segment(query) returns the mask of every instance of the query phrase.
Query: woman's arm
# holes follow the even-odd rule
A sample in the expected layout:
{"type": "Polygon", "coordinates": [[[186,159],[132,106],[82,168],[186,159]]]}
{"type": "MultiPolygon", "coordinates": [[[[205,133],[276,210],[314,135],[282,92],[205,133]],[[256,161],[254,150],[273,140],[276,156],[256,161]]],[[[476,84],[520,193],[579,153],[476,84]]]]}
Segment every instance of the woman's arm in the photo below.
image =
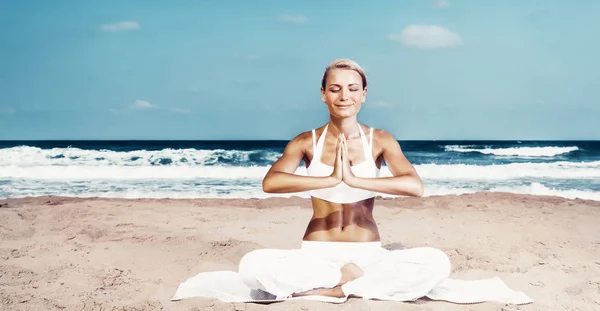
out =
{"type": "Polygon", "coordinates": [[[265,176],[262,182],[263,191],[269,193],[287,193],[300,192],[324,188],[332,187],[338,184],[342,180],[331,176],[320,177],[296,175],[294,173],[299,166],[305,154],[306,132],[296,137],[289,142],[284,150],[282,157],[274,163],[265,176]]]}
{"type": "MultiPolygon", "coordinates": [[[[424,190],[424,186],[418,174],[411,163],[405,157],[397,140],[390,134],[382,130],[373,132],[378,132],[377,140],[382,147],[382,154],[388,168],[393,176],[391,177],[369,178],[364,178],[353,176],[343,179],[349,186],[377,192],[396,195],[422,197],[424,190]]],[[[344,166],[344,177],[346,177],[346,166],[344,166]]]]}

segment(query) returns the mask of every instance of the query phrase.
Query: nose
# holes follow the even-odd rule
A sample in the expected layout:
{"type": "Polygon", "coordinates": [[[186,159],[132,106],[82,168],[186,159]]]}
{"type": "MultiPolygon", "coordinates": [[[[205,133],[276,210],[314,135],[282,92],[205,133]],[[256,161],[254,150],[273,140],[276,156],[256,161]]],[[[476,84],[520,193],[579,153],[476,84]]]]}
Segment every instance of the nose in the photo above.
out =
{"type": "Polygon", "coordinates": [[[341,94],[341,100],[345,100],[344,101],[348,99],[349,97],[349,90],[348,90],[344,88],[342,88],[340,92],[341,94]]]}

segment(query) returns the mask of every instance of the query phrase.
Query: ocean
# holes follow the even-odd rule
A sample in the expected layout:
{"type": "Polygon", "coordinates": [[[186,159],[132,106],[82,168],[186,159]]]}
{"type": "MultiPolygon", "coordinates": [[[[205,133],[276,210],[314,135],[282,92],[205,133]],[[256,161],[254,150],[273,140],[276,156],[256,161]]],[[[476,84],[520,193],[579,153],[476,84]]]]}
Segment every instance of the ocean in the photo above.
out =
{"type": "MultiPolygon", "coordinates": [[[[53,195],[83,197],[138,198],[256,198],[296,196],[309,197],[306,193],[282,194],[275,195],[264,193],[261,188],[261,180],[271,165],[282,153],[287,141],[0,141],[0,198],[53,195]]],[[[425,196],[472,193],[482,191],[497,191],[537,195],[551,195],[569,198],[600,200],[600,141],[400,141],[405,155],[415,166],[425,185],[425,196]]],[[[382,176],[391,176],[385,164],[382,168],[382,176]]],[[[295,173],[305,174],[304,162],[295,173]]],[[[393,197],[382,193],[382,197],[393,197]]]]}

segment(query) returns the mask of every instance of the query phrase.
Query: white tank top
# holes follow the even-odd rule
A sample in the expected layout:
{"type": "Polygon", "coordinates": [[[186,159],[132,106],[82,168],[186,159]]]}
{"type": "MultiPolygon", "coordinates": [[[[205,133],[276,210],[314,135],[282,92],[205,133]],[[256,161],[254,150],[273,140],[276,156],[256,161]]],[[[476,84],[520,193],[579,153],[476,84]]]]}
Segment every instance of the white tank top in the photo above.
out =
{"type": "MultiPolygon", "coordinates": [[[[331,202],[343,204],[353,203],[376,196],[377,192],[357,188],[353,188],[342,182],[333,187],[314,190],[309,191],[310,196],[331,202]]],[[[358,177],[365,178],[375,178],[379,176],[380,170],[377,166],[372,156],[372,146],[373,128],[370,129],[370,142],[368,143],[365,135],[359,124],[360,136],[363,148],[365,160],[358,164],[351,167],[353,174],[358,177]]],[[[318,142],[316,142],[316,134],[314,129],[312,130],[313,140],[313,157],[307,171],[307,176],[328,176],[332,174],[334,167],[325,164],[320,161],[326,134],[328,127],[328,123],[319,138],[318,142]]]]}

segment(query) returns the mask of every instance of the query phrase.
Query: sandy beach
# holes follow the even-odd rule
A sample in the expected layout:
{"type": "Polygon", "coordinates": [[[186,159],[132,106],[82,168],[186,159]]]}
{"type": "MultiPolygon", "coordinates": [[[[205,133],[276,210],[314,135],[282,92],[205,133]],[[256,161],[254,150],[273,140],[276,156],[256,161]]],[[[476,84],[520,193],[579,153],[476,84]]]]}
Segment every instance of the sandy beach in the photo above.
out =
{"type": "Polygon", "coordinates": [[[173,302],[169,301],[180,282],[202,271],[237,270],[237,263],[246,252],[259,248],[297,248],[311,214],[310,201],[302,198],[173,200],[167,199],[84,199],[60,197],[42,197],[0,200],[0,310],[330,310],[600,310],[600,202],[502,193],[478,193],[469,195],[413,198],[378,199],[375,213],[385,246],[390,248],[432,246],[443,250],[450,256],[453,266],[452,279],[474,279],[498,276],[511,288],[522,291],[536,301],[532,304],[518,306],[495,303],[466,305],[420,300],[415,303],[369,301],[353,298],[340,305],[311,301],[286,301],[268,305],[221,302],[213,299],[197,298],[173,302]]]}

